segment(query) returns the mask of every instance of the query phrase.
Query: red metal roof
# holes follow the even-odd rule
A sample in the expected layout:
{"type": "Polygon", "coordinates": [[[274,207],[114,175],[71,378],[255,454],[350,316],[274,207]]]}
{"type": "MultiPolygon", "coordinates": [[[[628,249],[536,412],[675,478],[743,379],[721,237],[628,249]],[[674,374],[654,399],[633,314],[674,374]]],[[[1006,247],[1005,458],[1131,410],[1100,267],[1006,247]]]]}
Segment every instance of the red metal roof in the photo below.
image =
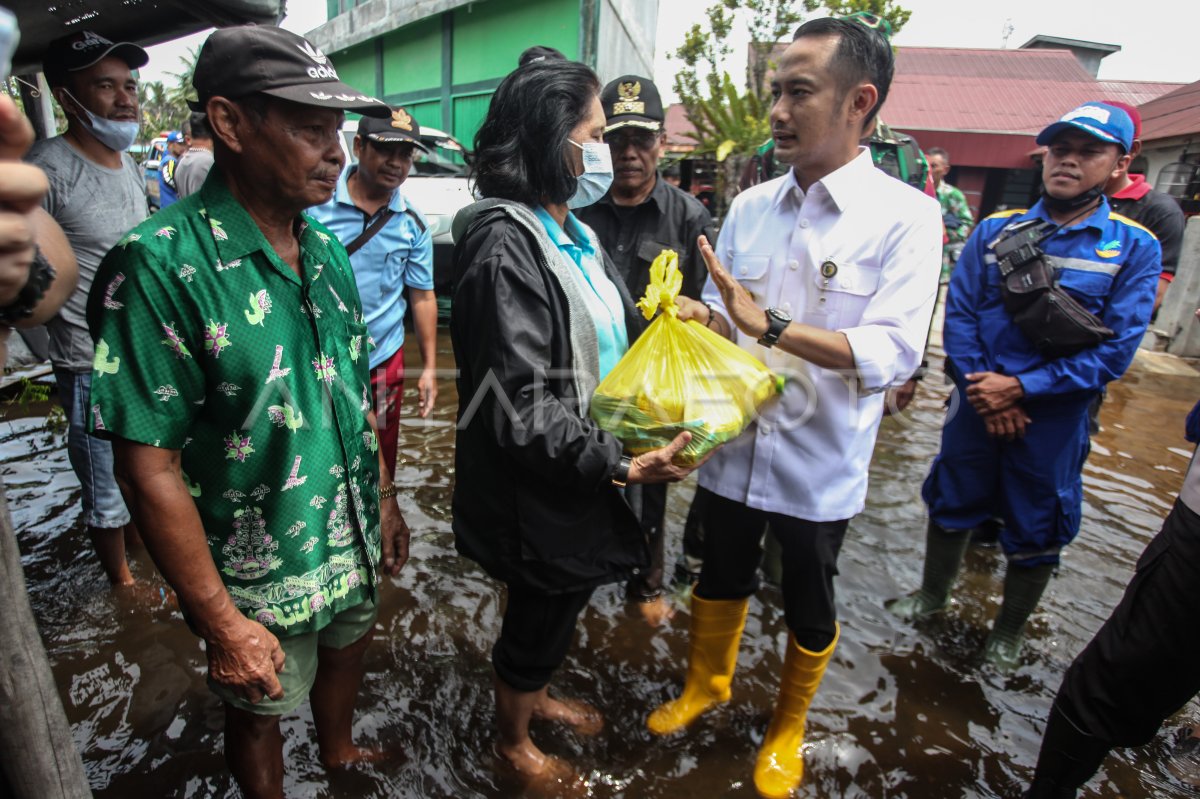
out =
{"type": "Polygon", "coordinates": [[[1142,135],[1144,141],[1200,133],[1200,80],[1143,104],[1138,109],[1142,116],[1142,135]]]}
{"type": "MultiPolygon", "coordinates": [[[[1174,104],[1161,105],[1165,117],[1190,120],[1187,132],[1200,131],[1200,84],[1130,81],[1096,81],[1070,51],[1043,49],[990,49],[903,47],[897,50],[895,77],[881,116],[891,127],[912,134],[924,148],[940,145],[952,153],[955,165],[1030,169],[1035,134],[1067,111],[1090,100],[1119,100],[1143,108],[1143,137],[1170,135],[1150,126],[1146,103],[1164,95],[1192,91],[1174,104]]],[[[669,107],[666,116],[668,149],[690,149],[695,143],[683,134],[692,128],[679,104],[669,107]]]]}
{"type": "Polygon", "coordinates": [[[882,115],[892,127],[908,130],[970,131],[1035,134],[1062,113],[1091,99],[1119,99],[1137,105],[1180,86],[1172,83],[1096,81],[1067,50],[1014,50],[900,47],[893,84],[882,115]]]}
{"type": "Polygon", "coordinates": [[[694,128],[690,121],[685,108],[682,103],[675,103],[668,106],[665,115],[664,126],[667,139],[667,151],[690,150],[697,146],[697,141],[689,134],[694,133],[694,128]]]}

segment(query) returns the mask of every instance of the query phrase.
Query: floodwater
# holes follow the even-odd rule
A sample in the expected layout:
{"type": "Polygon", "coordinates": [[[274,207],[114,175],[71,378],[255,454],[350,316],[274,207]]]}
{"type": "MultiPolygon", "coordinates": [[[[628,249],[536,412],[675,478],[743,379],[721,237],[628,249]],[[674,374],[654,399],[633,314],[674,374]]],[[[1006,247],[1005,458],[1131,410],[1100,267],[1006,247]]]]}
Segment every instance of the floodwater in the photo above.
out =
{"type": "MultiPolygon", "coordinates": [[[[918,489],[936,449],[946,387],[934,376],[926,380],[904,422],[885,420],[872,470],[868,509],[850,524],[837,585],[843,637],[808,718],[807,773],[801,797],[887,797],[921,799],[1018,796],[1031,774],[1049,705],[1066,665],[1117,603],[1138,555],[1168,511],[1189,459],[1182,421],[1200,391],[1200,374],[1152,356],[1112,388],[1085,472],[1084,528],[1033,619],[1023,667],[1009,677],[981,668],[977,655],[997,606],[1004,563],[994,550],[971,551],[949,613],[916,626],[896,621],[882,605],[920,582],[925,522],[918,489]]],[[[222,710],[205,687],[202,647],[166,603],[113,598],[87,542],[62,435],[47,430],[44,414],[0,423],[0,457],[33,604],[95,796],[224,797],[238,794],[222,763],[222,710]]],[[[494,733],[488,653],[499,628],[502,591],[474,565],[455,555],[450,525],[455,387],[446,379],[432,421],[416,420],[410,390],[396,483],[414,536],[411,562],[387,585],[354,727],[359,741],[396,749],[394,760],[357,771],[329,775],[318,763],[308,705],[283,721],[289,797],[511,797],[521,792],[497,774],[489,746],[494,733]]],[[[688,639],[684,605],[669,626],[651,630],[610,586],[598,591],[582,619],[574,646],[551,690],[588,699],[606,714],[606,731],[590,740],[551,725],[534,723],[534,741],[580,768],[594,797],[753,797],[751,773],[772,705],[786,632],[776,590],[766,588],[752,601],[731,702],[676,738],[654,739],[643,728],[647,711],[678,691],[688,639]]],[[[1170,729],[1200,719],[1197,706],[1188,706],[1148,748],[1116,752],[1092,786],[1094,797],[1192,797],[1166,770],[1170,729]]],[[[673,558],[693,487],[688,482],[670,492],[669,531],[673,558]]],[[[143,551],[133,566],[155,599],[161,584],[143,551]]],[[[442,336],[442,365],[451,362],[448,337],[442,336]]]]}

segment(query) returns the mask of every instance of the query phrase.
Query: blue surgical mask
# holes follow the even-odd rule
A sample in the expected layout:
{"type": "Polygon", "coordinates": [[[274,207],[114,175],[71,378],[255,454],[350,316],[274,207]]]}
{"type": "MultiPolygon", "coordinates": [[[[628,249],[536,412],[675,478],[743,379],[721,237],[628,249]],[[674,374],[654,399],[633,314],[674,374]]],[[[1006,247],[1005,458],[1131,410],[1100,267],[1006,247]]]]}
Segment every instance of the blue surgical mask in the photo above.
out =
{"type": "Polygon", "coordinates": [[[602,198],[608,191],[613,181],[613,168],[610,148],[608,144],[591,142],[580,144],[568,138],[569,142],[582,150],[584,171],[577,179],[577,187],[575,192],[566,202],[567,208],[576,209],[590,206],[602,198]]]}
{"type": "Polygon", "coordinates": [[[72,99],[78,107],[82,109],[86,115],[86,119],[79,117],[94,137],[111,150],[122,152],[129,150],[137,138],[140,127],[139,121],[117,121],[98,117],[89,110],[79,101],[64,89],[64,93],[72,99]]]}

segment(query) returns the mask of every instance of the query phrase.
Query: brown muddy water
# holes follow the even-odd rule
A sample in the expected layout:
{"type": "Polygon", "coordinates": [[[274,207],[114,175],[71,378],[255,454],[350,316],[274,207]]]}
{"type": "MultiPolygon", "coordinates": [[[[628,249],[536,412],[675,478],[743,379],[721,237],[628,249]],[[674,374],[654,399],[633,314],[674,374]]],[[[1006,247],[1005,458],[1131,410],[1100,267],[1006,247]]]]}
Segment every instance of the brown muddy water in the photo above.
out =
{"type": "MultiPolygon", "coordinates": [[[[937,447],[945,388],[935,376],[926,380],[904,421],[886,420],[876,450],[867,510],[850,524],[837,585],[843,637],[810,715],[803,797],[887,797],[921,799],[1018,796],[1031,774],[1047,709],[1066,666],[1117,603],[1137,556],[1168,512],[1191,452],[1182,435],[1184,417],[1200,390],[1200,373],[1157,367],[1153,357],[1112,387],[1085,474],[1084,526],[1033,620],[1024,666],[1007,678],[980,667],[977,656],[998,601],[1003,564],[995,550],[971,551],[950,613],[918,626],[897,622],[882,604],[918,584],[923,554],[924,509],[917,492],[937,447]]],[[[87,543],[62,436],[47,430],[44,416],[0,421],[0,459],[35,611],[96,797],[222,797],[238,795],[222,761],[222,709],[205,688],[202,647],[165,603],[114,599],[87,543]]],[[[396,760],[351,773],[329,774],[319,766],[307,704],[283,721],[289,797],[506,797],[520,794],[493,769],[489,649],[498,632],[503,592],[472,563],[455,555],[450,527],[455,387],[446,378],[431,422],[415,419],[413,391],[407,393],[397,484],[414,539],[410,564],[386,588],[355,724],[357,740],[400,750],[396,760]]],[[[606,731],[593,739],[535,722],[534,741],[580,768],[594,797],[753,797],[750,774],[770,713],[786,631],[776,591],[766,587],[752,602],[730,704],[701,720],[688,734],[659,741],[645,732],[644,717],[680,685],[687,643],[687,613],[683,606],[667,628],[650,629],[610,586],[598,591],[583,616],[570,657],[550,687],[594,702],[607,715],[606,731]]],[[[1193,797],[1166,769],[1170,729],[1200,719],[1200,706],[1188,705],[1147,748],[1117,752],[1091,786],[1095,797],[1193,797]]],[[[674,557],[693,486],[688,482],[670,492],[669,551],[674,557]]],[[[132,566],[157,599],[161,582],[143,551],[132,566]]],[[[448,337],[442,336],[442,365],[451,362],[448,337]]]]}

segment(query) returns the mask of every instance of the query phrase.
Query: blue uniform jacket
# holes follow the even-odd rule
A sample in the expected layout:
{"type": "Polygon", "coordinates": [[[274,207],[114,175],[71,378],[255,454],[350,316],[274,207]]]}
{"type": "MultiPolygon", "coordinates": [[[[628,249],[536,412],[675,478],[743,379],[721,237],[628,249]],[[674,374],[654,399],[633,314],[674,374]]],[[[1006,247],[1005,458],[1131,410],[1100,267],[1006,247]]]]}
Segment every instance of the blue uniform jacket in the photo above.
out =
{"type": "Polygon", "coordinates": [[[1007,225],[1031,218],[1050,220],[1040,200],[1031,208],[997,213],[981,221],[969,238],[951,278],[947,299],[943,339],[947,355],[961,374],[990,371],[1018,377],[1029,400],[1100,390],[1105,384],[1120,377],[1129,366],[1146,329],[1152,309],[1161,267],[1161,247],[1151,231],[1111,211],[1106,198],[1088,218],[1056,231],[1041,244],[1061,268],[1058,284],[1117,334],[1112,339],[1068,357],[1047,360],[1039,354],[1004,309],[999,268],[989,245],[1007,225]]]}

